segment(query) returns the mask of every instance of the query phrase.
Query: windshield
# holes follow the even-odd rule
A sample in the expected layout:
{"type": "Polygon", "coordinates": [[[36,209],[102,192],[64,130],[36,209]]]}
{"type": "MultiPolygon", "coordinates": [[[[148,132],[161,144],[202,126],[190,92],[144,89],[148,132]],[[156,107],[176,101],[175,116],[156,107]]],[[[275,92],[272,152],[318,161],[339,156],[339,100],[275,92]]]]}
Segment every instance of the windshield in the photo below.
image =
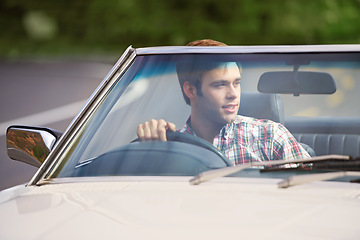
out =
{"type": "MultiPolygon", "coordinates": [[[[216,105],[215,101],[208,104],[193,101],[191,106],[186,103],[179,80],[179,66],[191,66],[192,71],[201,69],[200,79],[208,75],[204,72],[215,68],[210,66],[223,66],[231,72],[230,66],[237,66],[235,72],[241,75],[239,91],[240,105],[238,115],[247,117],[235,120],[249,124],[255,123],[252,119],[266,119],[266,125],[270,121],[275,123],[276,128],[286,129],[299,144],[306,154],[292,155],[306,157],[333,154],[360,155],[360,108],[358,107],[360,87],[360,54],[349,53],[277,54],[174,54],[137,56],[126,72],[119,77],[115,75],[114,83],[86,122],[76,134],[53,168],[48,177],[52,178],[57,177],[131,175],[194,175],[203,171],[254,161],[275,160],[286,159],[275,153],[267,154],[267,150],[274,152],[271,148],[286,150],[278,140],[268,142],[251,140],[248,152],[232,154],[228,152],[224,153],[227,158],[219,160],[219,154],[210,149],[190,145],[186,142],[179,143],[139,142],[131,143],[137,136],[136,132],[139,124],[155,119],[163,119],[175,124],[177,129],[183,129],[192,113],[191,107],[198,109],[214,122],[218,123],[217,115],[211,108],[216,105]]],[[[203,96],[197,95],[197,100],[209,97],[203,86],[196,86],[197,94],[204,90],[203,96]]],[[[230,104],[224,104],[220,107],[230,113],[236,106],[233,99],[230,104]]],[[[223,145],[217,137],[213,143],[216,148],[223,145]]],[[[267,134],[271,130],[261,131],[256,135],[267,134]]],[[[221,85],[216,85],[217,90],[227,82],[223,81],[221,85]]],[[[245,136],[239,129],[239,136],[245,136]]],[[[284,138],[280,133],[279,139],[284,138]]]]}

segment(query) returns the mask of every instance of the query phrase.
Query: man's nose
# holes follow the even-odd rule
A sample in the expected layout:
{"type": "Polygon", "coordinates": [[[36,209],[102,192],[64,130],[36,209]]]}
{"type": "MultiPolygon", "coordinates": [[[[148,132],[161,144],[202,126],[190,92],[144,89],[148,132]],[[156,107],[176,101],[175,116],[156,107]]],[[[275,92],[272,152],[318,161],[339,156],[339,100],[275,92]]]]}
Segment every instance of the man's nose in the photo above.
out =
{"type": "Polygon", "coordinates": [[[235,99],[235,98],[239,97],[240,93],[240,89],[232,85],[231,85],[228,90],[227,93],[227,98],[231,99],[235,99]]]}

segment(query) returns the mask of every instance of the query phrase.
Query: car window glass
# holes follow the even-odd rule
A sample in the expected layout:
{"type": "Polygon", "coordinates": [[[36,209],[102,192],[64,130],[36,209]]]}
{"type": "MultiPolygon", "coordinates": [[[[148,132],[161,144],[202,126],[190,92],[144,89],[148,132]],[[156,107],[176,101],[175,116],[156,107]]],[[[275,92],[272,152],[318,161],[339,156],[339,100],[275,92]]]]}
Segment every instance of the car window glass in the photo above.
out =
{"type": "MultiPolygon", "coordinates": [[[[137,57],[135,62],[123,76],[118,77],[105,98],[101,100],[99,106],[72,141],[70,149],[62,154],[61,159],[62,163],[55,166],[52,177],[69,177],[74,168],[80,163],[88,161],[116,148],[130,143],[136,136],[136,131],[138,124],[154,119],[163,119],[175,123],[178,129],[183,127],[190,114],[190,107],[184,102],[176,71],[176,64],[185,61],[207,61],[234,62],[242,67],[242,79],[241,84],[242,92],[257,92],[257,84],[260,77],[264,72],[273,71],[293,71],[294,67],[291,63],[294,59],[299,59],[298,55],[284,54],[267,55],[263,54],[201,55],[192,54],[170,55],[150,56],[152,55],[137,57]]],[[[306,64],[300,66],[299,70],[303,71],[326,72],[331,74],[335,81],[337,89],[335,93],[330,95],[306,95],[294,96],[290,94],[281,94],[284,105],[285,120],[292,117],[320,117],[324,116],[360,118],[360,108],[355,104],[359,102],[360,83],[360,63],[357,57],[352,56],[347,59],[343,56],[337,60],[337,54],[320,57],[315,54],[304,54],[301,58],[308,59],[306,64]]]]}

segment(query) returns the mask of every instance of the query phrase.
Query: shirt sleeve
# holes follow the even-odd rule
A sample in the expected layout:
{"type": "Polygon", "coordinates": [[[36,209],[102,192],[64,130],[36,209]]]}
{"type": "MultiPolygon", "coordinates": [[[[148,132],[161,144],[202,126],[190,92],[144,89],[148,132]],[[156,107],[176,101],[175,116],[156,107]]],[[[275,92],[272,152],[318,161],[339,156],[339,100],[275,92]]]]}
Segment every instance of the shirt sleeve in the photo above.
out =
{"type": "Polygon", "coordinates": [[[273,153],[276,159],[286,160],[295,159],[306,158],[310,158],[310,156],[308,152],[299,144],[293,135],[281,124],[278,123],[273,126],[274,127],[273,146],[273,153]]]}

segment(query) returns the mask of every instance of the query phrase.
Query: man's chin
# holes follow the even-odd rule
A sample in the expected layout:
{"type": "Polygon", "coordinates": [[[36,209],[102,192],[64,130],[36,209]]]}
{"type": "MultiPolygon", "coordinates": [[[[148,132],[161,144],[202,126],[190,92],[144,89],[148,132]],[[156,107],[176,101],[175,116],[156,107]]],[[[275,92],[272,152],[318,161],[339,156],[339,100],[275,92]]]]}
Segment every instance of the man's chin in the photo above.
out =
{"type": "Polygon", "coordinates": [[[235,116],[235,114],[232,116],[228,116],[225,118],[226,124],[230,124],[236,120],[237,114],[235,116]]]}

